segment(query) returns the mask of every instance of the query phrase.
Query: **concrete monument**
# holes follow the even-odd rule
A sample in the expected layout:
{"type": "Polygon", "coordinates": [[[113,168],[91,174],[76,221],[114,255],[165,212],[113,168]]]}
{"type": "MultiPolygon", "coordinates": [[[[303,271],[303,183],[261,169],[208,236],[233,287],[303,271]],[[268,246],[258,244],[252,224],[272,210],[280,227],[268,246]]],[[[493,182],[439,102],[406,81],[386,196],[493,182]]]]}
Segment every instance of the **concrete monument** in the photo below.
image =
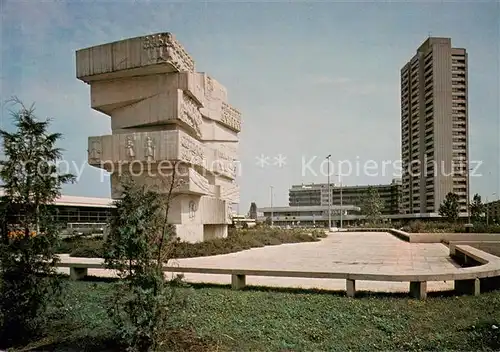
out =
{"type": "Polygon", "coordinates": [[[89,137],[88,148],[88,161],[90,165],[102,168],[111,173],[111,189],[113,198],[120,198],[120,176],[126,171],[139,183],[147,185],[162,193],[174,192],[168,221],[175,225],[177,236],[186,241],[195,242],[208,239],[227,236],[227,227],[230,222],[231,205],[239,202],[239,187],[235,184],[238,141],[238,134],[241,129],[241,113],[228,103],[226,89],[214,79],[205,73],[195,72],[195,62],[171,33],[161,33],[104,44],[76,51],[77,78],[90,85],[91,107],[111,117],[112,135],[89,137]]]}

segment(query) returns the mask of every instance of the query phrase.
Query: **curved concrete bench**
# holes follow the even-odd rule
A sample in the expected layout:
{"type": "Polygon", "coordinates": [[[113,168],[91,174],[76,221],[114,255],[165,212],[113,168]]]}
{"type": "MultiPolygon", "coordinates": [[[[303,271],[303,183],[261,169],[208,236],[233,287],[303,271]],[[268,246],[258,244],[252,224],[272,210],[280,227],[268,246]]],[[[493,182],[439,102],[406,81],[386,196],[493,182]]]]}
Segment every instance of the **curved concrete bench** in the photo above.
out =
{"type": "MultiPolygon", "coordinates": [[[[481,287],[481,280],[490,280],[488,284],[498,288],[500,284],[500,258],[470,246],[457,244],[450,246],[450,256],[462,262],[476,264],[475,266],[437,273],[422,272],[402,273],[397,274],[376,272],[343,272],[287,271],[219,268],[196,267],[166,266],[162,269],[166,272],[231,275],[232,289],[240,289],[246,286],[246,276],[290,277],[295,278],[328,279],[345,279],[347,296],[355,297],[355,281],[375,281],[410,282],[410,295],[415,298],[425,299],[427,294],[427,281],[454,281],[456,292],[476,295],[480,293],[481,287]]],[[[97,259],[71,258],[71,262],[61,262],[57,266],[70,268],[70,277],[74,280],[80,279],[87,275],[88,269],[104,269],[104,261],[96,262],[97,259]]]]}

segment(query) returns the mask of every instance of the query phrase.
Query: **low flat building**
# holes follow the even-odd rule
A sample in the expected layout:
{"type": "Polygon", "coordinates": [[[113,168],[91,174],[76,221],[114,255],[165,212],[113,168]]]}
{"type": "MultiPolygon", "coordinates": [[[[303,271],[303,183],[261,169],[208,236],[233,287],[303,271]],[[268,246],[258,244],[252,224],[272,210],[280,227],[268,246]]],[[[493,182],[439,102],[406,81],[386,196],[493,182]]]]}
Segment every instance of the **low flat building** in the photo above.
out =
{"type": "MultiPolygon", "coordinates": [[[[104,228],[114,207],[113,203],[113,199],[107,198],[99,198],[75,196],[62,195],[55,200],[55,202],[50,206],[54,207],[55,218],[57,223],[61,224],[65,228],[69,230],[100,229],[104,228]]],[[[8,215],[13,218],[18,218],[22,215],[19,211],[14,210],[8,215]]],[[[0,190],[0,196],[3,196],[3,190],[0,190]]]]}
{"type": "MultiPolygon", "coordinates": [[[[400,214],[401,181],[400,180],[394,179],[391,184],[369,185],[357,185],[353,186],[339,185],[331,183],[330,187],[332,191],[331,205],[340,206],[341,202],[341,192],[342,194],[342,204],[350,204],[361,207],[365,196],[371,188],[375,189],[378,193],[383,203],[382,214],[400,214]]],[[[312,183],[310,184],[293,185],[289,190],[289,206],[328,206],[328,183],[322,183],[318,184],[312,183]]]]}
{"type": "MultiPolygon", "coordinates": [[[[263,216],[258,217],[258,220],[263,222],[272,220],[273,224],[278,225],[305,226],[309,226],[313,225],[321,227],[328,227],[328,205],[320,205],[318,206],[305,206],[271,207],[259,208],[258,212],[263,214],[263,216]]],[[[340,214],[342,210],[342,217],[346,219],[352,214],[359,214],[360,211],[360,207],[349,205],[343,205],[342,207],[335,205],[331,205],[331,216],[332,226],[334,226],[336,222],[340,222],[340,214]]]]}
{"type": "MultiPolygon", "coordinates": [[[[282,226],[317,227],[328,227],[328,206],[302,206],[300,207],[267,207],[258,209],[258,222],[268,222],[272,219],[274,225],[282,226]]],[[[360,213],[361,208],[353,205],[345,205],[342,207],[334,205],[330,207],[332,211],[331,220],[333,227],[340,227],[340,209],[342,209],[342,228],[363,225],[366,221],[366,216],[360,213]]],[[[405,224],[409,222],[417,220],[432,221],[442,221],[442,217],[436,213],[424,213],[420,214],[383,214],[379,217],[382,223],[389,223],[405,224]]]]}

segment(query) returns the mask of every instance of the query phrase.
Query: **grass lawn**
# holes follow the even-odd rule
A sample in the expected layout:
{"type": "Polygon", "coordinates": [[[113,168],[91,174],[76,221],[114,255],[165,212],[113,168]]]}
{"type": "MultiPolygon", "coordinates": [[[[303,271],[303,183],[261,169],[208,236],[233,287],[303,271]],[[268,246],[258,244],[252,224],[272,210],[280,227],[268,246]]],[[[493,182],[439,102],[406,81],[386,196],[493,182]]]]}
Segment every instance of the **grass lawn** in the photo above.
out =
{"type": "MultiPolygon", "coordinates": [[[[188,298],[188,306],[178,319],[170,350],[187,351],[307,351],[428,350],[474,350],[491,351],[500,349],[500,311],[500,292],[485,293],[477,297],[431,296],[425,301],[412,300],[402,295],[364,295],[360,298],[350,299],[338,293],[254,288],[235,292],[226,287],[197,285],[180,289],[188,298]]],[[[105,300],[111,289],[111,282],[96,281],[68,281],[68,294],[62,312],[54,310],[47,337],[29,345],[27,350],[84,351],[118,351],[112,341],[112,327],[105,310],[105,300]]]]}

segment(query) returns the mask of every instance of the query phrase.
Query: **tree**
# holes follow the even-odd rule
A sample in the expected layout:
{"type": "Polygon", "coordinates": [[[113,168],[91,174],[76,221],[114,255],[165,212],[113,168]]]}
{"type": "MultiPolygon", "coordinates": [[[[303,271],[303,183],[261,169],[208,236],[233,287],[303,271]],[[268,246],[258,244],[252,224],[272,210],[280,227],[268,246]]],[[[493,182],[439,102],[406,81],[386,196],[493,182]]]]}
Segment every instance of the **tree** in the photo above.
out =
{"type": "Polygon", "coordinates": [[[473,222],[477,222],[481,221],[482,218],[485,213],[485,206],[482,202],[481,196],[480,195],[476,193],[473,197],[473,201],[469,204],[470,210],[471,218],[473,222]]]}
{"type": "Polygon", "coordinates": [[[43,323],[45,309],[51,300],[57,298],[60,286],[56,276],[55,265],[58,259],[54,252],[58,241],[58,230],[54,223],[49,207],[60,194],[61,186],[69,182],[74,182],[75,178],[72,174],[58,174],[56,162],[62,158],[62,150],[56,147],[56,143],[62,136],[58,133],[48,133],[50,120],[39,121],[34,114],[34,107],[27,108],[16,98],[12,101],[21,108],[17,111],[11,111],[16,130],[13,134],[0,129],[5,159],[0,161],[0,178],[3,182],[4,194],[1,199],[3,219],[2,239],[0,246],[0,325],[0,340],[8,344],[15,343],[17,339],[36,334],[43,323]],[[14,218],[12,214],[21,214],[14,218]]]}
{"type": "Polygon", "coordinates": [[[115,202],[116,210],[109,223],[109,233],[106,241],[105,264],[108,269],[117,270],[120,280],[115,286],[108,312],[117,329],[122,341],[126,342],[132,351],[157,351],[165,339],[169,326],[170,318],[175,315],[176,310],[182,303],[175,294],[174,287],[180,280],[166,281],[163,271],[163,266],[171,256],[173,246],[176,240],[174,229],[167,221],[172,194],[176,184],[180,185],[175,179],[175,166],[174,168],[166,196],[139,185],[126,176],[122,184],[123,188],[122,198],[115,202]]]}
{"type": "Polygon", "coordinates": [[[271,226],[273,222],[272,221],[271,216],[267,216],[269,217],[266,217],[265,222],[264,220],[265,225],[271,226]]]}
{"type": "Polygon", "coordinates": [[[248,217],[251,219],[257,219],[257,206],[255,202],[252,202],[249,210],[248,217]]]}
{"type": "Polygon", "coordinates": [[[362,214],[366,215],[366,220],[370,223],[378,223],[381,219],[381,212],[383,207],[383,203],[376,189],[370,186],[368,190],[364,197],[361,208],[362,214]]]}
{"type": "Polygon", "coordinates": [[[459,213],[459,199],[458,195],[452,192],[449,192],[446,196],[443,202],[440,206],[438,211],[440,216],[447,218],[451,221],[455,221],[458,219],[459,213]]]}

